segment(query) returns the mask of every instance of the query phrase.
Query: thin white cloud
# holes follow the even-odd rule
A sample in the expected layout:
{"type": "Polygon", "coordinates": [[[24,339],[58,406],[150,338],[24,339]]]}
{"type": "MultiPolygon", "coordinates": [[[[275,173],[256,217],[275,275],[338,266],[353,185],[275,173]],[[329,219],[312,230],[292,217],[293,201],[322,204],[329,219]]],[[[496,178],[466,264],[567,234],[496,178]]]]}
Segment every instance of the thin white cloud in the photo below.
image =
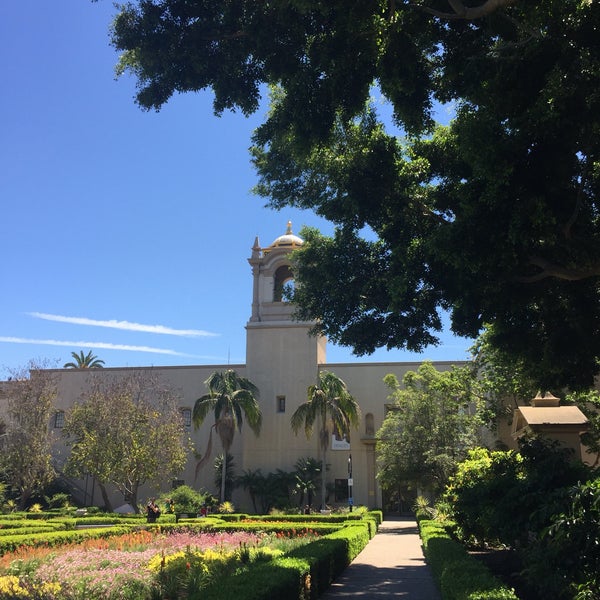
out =
{"type": "Polygon", "coordinates": [[[45,320],[71,324],[91,326],[131,331],[159,334],[186,337],[214,337],[220,335],[202,330],[190,329],[176,329],[160,325],[151,325],[113,320],[99,320],[82,317],[73,317],[37,312],[29,312],[28,315],[37,318],[45,320]]]}
{"type": "Polygon", "coordinates": [[[7,343],[59,346],[76,347],[98,349],[118,350],[123,351],[140,352],[198,358],[204,358],[176,351],[175,350],[145,346],[138,346],[97,342],[50,340],[36,339],[13,337],[6,337],[0,336],[0,342],[7,343]]]}

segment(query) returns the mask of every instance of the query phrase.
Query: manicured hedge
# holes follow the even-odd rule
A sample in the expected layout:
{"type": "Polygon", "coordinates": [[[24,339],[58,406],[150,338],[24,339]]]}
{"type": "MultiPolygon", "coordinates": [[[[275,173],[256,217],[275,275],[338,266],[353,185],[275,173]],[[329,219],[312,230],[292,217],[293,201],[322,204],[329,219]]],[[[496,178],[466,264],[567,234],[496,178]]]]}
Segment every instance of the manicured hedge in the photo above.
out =
{"type": "Polygon", "coordinates": [[[0,529],[0,539],[10,536],[21,535],[37,535],[67,529],[59,524],[41,524],[38,526],[8,528],[4,529],[0,529]]]}
{"type": "Polygon", "coordinates": [[[0,535],[4,535],[8,533],[14,533],[14,529],[24,529],[24,532],[32,532],[33,529],[45,528],[52,530],[71,529],[64,523],[56,520],[40,522],[30,521],[24,519],[16,520],[4,521],[4,519],[0,519],[0,535]]]}
{"type": "Polygon", "coordinates": [[[444,600],[518,600],[513,590],[507,587],[500,581],[481,563],[469,555],[460,543],[452,539],[443,526],[432,521],[423,519],[419,523],[425,557],[432,570],[444,600]]]}
{"type": "Polygon", "coordinates": [[[264,564],[253,565],[252,571],[230,577],[203,592],[203,600],[228,600],[232,598],[247,600],[307,600],[317,598],[350,563],[369,541],[371,537],[368,519],[341,527],[336,531],[290,552],[286,555],[264,564]]]}

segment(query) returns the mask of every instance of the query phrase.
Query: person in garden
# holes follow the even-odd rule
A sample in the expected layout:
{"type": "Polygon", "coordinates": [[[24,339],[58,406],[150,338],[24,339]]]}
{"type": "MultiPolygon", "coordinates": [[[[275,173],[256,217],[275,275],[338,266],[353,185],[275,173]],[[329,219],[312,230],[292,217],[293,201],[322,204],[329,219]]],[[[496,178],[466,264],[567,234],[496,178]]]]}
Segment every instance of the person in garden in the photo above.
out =
{"type": "Polygon", "coordinates": [[[154,498],[151,498],[147,505],[147,522],[156,522],[157,518],[159,517],[161,513],[160,509],[156,503],[154,498]]]}

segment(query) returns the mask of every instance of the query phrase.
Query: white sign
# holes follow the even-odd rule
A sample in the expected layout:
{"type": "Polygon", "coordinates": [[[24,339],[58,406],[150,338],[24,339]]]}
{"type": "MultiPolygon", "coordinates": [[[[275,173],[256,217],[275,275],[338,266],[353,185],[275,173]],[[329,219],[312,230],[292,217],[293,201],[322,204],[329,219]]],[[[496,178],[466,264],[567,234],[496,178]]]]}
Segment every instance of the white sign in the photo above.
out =
{"type": "Polygon", "coordinates": [[[334,450],[346,450],[346,451],[350,450],[350,444],[344,436],[340,441],[333,433],[331,443],[331,449],[334,450]]]}

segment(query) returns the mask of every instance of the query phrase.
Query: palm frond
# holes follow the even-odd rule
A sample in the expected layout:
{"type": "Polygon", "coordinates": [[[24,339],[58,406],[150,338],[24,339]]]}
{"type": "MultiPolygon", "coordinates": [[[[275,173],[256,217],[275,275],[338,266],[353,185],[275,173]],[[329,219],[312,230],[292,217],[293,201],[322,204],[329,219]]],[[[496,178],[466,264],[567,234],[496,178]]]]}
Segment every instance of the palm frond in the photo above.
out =
{"type": "Polygon", "coordinates": [[[209,412],[214,408],[214,404],[216,403],[216,399],[209,394],[203,396],[196,400],[193,410],[192,415],[192,420],[196,428],[200,427],[204,421],[209,412]]]}

